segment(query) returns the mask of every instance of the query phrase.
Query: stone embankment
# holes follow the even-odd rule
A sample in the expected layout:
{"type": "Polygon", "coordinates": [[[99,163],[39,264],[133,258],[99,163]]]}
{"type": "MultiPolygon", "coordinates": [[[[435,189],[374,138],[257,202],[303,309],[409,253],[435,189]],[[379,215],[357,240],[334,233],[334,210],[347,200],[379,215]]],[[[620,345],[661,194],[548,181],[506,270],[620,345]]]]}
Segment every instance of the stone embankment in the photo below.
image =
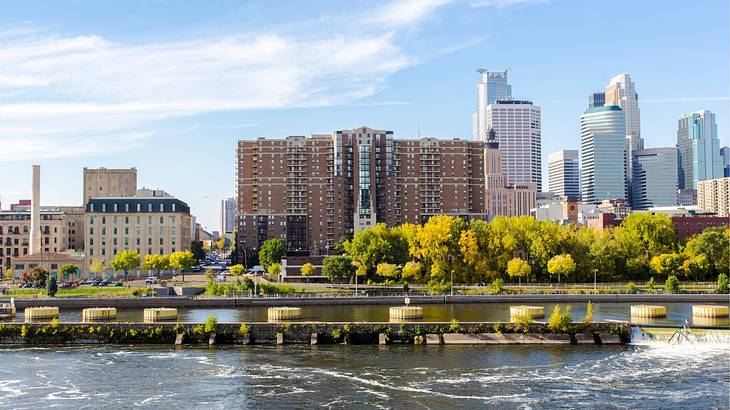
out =
{"type": "Polygon", "coordinates": [[[561,344],[627,344],[630,336],[630,326],[626,323],[574,323],[564,332],[551,332],[545,323],[518,324],[514,323],[476,322],[460,323],[456,322],[364,323],[303,322],[295,323],[228,323],[224,324],[158,323],[50,323],[0,324],[0,344],[38,345],[59,344],[159,344],[164,345],[181,344],[208,344],[243,345],[258,344],[408,344],[561,344]]]}

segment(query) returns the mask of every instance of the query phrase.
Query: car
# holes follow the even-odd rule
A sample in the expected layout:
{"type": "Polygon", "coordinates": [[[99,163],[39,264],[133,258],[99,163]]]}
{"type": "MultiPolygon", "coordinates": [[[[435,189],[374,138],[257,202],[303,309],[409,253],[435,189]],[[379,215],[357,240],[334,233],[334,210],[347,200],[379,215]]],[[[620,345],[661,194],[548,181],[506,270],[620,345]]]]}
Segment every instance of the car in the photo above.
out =
{"type": "Polygon", "coordinates": [[[150,276],[145,280],[145,284],[157,284],[157,278],[153,276],[150,276]]]}
{"type": "Polygon", "coordinates": [[[105,279],[101,281],[97,284],[100,286],[108,286],[110,282],[107,280],[105,279]]]}
{"type": "Polygon", "coordinates": [[[77,281],[71,281],[70,283],[69,281],[69,286],[72,287],[77,287],[81,284],[77,281]]]}
{"type": "Polygon", "coordinates": [[[124,286],[122,285],[124,284],[120,281],[117,281],[113,283],[113,286],[118,287],[124,286]]]}
{"type": "Polygon", "coordinates": [[[199,266],[195,266],[191,268],[191,271],[194,272],[200,272],[202,268],[199,266]]]}

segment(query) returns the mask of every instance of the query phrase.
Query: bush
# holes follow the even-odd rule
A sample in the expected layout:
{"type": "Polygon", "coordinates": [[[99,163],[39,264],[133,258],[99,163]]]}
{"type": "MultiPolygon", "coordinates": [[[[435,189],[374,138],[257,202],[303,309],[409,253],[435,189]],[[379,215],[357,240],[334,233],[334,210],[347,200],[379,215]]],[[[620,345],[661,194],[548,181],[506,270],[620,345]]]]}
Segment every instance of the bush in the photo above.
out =
{"type": "Polygon", "coordinates": [[[49,297],[54,297],[56,294],[58,290],[57,280],[55,277],[51,277],[50,280],[47,281],[46,292],[49,297]]]}
{"type": "Polygon", "coordinates": [[[584,318],[583,317],[583,322],[588,323],[592,321],[593,319],[593,307],[592,302],[589,301],[586,308],[586,314],[584,318]]]}
{"type": "Polygon", "coordinates": [[[444,281],[430,280],[427,285],[427,288],[431,294],[445,294],[448,289],[450,288],[450,284],[449,283],[444,281]]]}
{"type": "Polygon", "coordinates": [[[459,333],[461,330],[461,328],[459,324],[459,321],[455,319],[452,319],[449,328],[449,332],[454,333],[459,333]]]}
{"type": "Polygon", "coordinates": [[[552,333],[569,332],[572,324],[572,317],[570,313],[572,308],[570,305],[566,306],[564,311],[562,313],[561,310],[560,305],[556,305],[548,321],[547,327],[552,333]]]}
{"type": "Polygon", "coordinates": [[[667,294],[674,294],[679,293],[680,289],[680,285],[678,280],[676,276],[672,275],[670,275],[665,282],[664,291],[667,294]]]}
{"type": "Polygon", "coordinates": [[[502,292],[503,288],[504,281],[500,278],[497,278],[493,280],[489,286],[488,291],[493,294],[498,294],[502,292]]]}
{"type": "Polygon", "coordinates": [[[213,316],[211,316],[206,319],[204,326],[204,329],[205,333],[213,333],[216,331],[217,323],[217,317],[213,316]]]}
{"type": "Polygon", "coordinates": [[[652,292],[655,290],[656,286],[655,280],[654,277],[651,277],[649,281],[647,283],[646,287],[648,291],[652,292]]]}
{"type": "Polygon", "coordinates": [[[150,287],[144,287],[146,288],[141,288],[135,289],[132,291],[132,295],[141,297],[148,296],[154,296],[155,294],[154,290],[150,287]]]}
{"type": "Polygon", "coordinates": [[[637,288],[633,281],[629,281],[626,286],[626,288],[627,292],[633,294],[633,293],[637,293],[637,288]]]}
{"type": "Polygon", "coordinates": [[[729,291],[728,281],[728,277],[726,273],[722,273],[718,276],[717,283],[716,293],[723,294],[727,294],[729,291]]]}
{"type": "Polygon", "coordinates": [[[242,323],[239,328],[238,332],[240,336],[244,336],[250,333],[250,328],[248,324],[242,323]]]}

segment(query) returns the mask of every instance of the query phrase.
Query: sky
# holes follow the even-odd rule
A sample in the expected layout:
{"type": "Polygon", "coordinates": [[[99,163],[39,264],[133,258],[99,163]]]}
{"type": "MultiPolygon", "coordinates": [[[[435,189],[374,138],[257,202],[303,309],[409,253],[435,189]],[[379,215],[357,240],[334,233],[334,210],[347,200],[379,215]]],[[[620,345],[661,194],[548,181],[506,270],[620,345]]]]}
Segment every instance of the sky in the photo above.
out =
{"type": "Polygon", "coordinates": [[[546,158],[551,151],[579,148],[579,115],[587,107],[587,95],[604,88],[612,77],[627,71],[636,84],[641,112],[641,131],[646,147],[675,146],[677,117],[702,108],[715,111],[721,145],[728,145],[730,106],[730,7],[727,1],[610,1],[551,0],[233,1],[110,1],[90,0],[0,1],[0,197],[3,209],[30,195],[31,164],[41,164],[42,205],[81,205],[83,167],[138,168],[138,185],[165,190],[188,203],[201,224],[211,230],[219,230],[219,200],[235,194],[235,149],[237,140],[318,133],[363,126],[392,130],[399,139],[423,136],[471,138],[471,115],[475,106],[476,69],[508,70],[514,99],[529,99],[542,108],[543,181],[547,181],[546,158]]]}

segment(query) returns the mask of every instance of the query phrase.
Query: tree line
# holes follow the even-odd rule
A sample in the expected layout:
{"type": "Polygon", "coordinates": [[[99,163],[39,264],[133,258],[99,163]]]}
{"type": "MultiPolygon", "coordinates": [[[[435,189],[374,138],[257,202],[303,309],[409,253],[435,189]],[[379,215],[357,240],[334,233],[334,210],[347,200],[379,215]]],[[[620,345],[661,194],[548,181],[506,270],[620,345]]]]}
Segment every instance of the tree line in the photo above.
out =
{"type": "Polygon", "coordinates": [[[368,280],[376,282],[446,284],[490,282],[496,279],[518,281],[559,282],[592,282],[595,274],[599,282],[645,280],[655,276],[666,278],[672,275],[692,280],[715,280],[720,273],[727,273],[730,268],[730,228],[710,228],[687,240],[678,240],[671,218],[663,214],[632,213],[618,227],[599,230],[575,225],[562,225],[549,221],[539,221],[530,216],[512,217],[497,217],[490,223],[480,220],[465,220],[447,215],[433,216],[424,225],[410,224],[389,228],[381,224],[359,232],[342,244],[342,254],[325,258],[322,272],[334,282],[352,281],[356,274],[360,282],[368,280]]]}

